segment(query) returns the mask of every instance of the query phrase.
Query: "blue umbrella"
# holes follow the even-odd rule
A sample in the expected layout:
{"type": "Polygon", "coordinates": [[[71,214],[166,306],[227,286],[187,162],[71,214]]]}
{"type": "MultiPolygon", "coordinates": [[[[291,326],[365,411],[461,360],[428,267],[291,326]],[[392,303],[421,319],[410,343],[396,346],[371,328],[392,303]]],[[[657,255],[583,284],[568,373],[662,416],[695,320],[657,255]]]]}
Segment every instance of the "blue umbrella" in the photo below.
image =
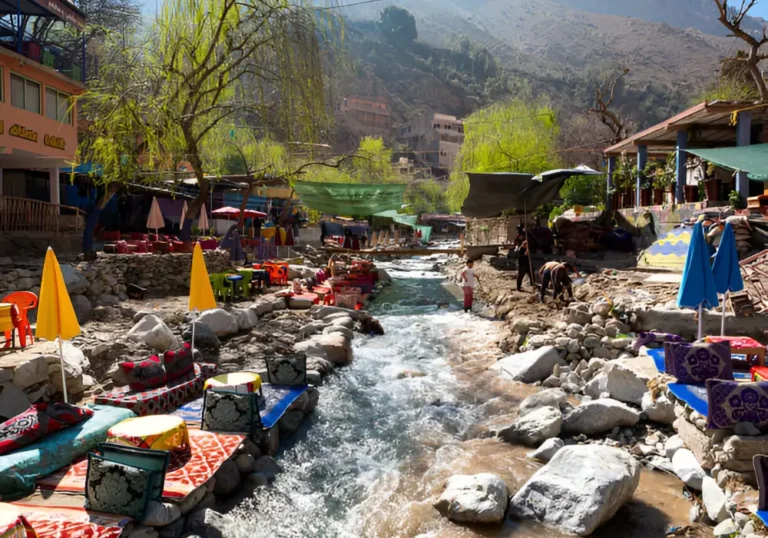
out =
{"type": "Polygon", "coordinates": [[[727,302],[727,294],[730,292],[737,292],[743,290],[744,286],[739,263],[735,237],[731,224],[727,221],[722,234],[720,244],[715,257],[713,268],[716,292],[724,295],[721,326],[721,336],[725,336],[725,313],[727,302]]]}
{"type": "Polygon", "coordinates": [[[719,302],[713,273],[709,258],[709,253],[706,243],[701,222],[697,222],[694,227],[687,255],[681,286],[678,293],[677,304],[679,308],[699,309],[698,340],[703,337],[703,308],[712,308],[717,306],[719,302]]]}

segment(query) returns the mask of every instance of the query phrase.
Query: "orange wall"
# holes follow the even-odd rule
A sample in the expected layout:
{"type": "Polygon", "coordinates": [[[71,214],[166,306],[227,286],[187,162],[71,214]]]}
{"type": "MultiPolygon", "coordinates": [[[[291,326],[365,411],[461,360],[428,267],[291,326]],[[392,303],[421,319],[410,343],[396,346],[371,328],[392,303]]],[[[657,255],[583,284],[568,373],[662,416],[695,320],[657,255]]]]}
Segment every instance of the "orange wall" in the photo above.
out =
{"type": "Polygon", "coordinates": [[[45,117],[45,90],[47,86],[68,94],[75,95],[83,93],[83,86],[58,76],[50,69],[4,50],[0,48],[0,67],[2,71],[2,101],[0,101],[0,148],[6,147],[4,151],[0,149],[0,153],[11,154],[17,150],[48,157],[73,159],[77,148],[77,106],[73,111],[73,125],[64,124],[45,117]],[[10,85],[11,71],[41,84],[41,113],[38,114],[11,106],[10,85]],[[9,134],[15,125],[20,126],[37,134],[37,142],[9,134]],[[61,145],[61,138],[64,143],[64,149],[50,146],[61,145]],[[49,145],[45,144],[48,138],[49,145]]]}

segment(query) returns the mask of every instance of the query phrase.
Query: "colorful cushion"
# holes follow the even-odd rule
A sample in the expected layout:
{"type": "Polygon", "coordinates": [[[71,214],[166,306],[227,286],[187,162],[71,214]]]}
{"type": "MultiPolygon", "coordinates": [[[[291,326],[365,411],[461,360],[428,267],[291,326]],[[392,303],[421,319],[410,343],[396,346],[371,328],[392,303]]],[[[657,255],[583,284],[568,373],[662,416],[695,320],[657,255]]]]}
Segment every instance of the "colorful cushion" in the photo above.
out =
{"type": "Polygon", "coordinates": [[[0,424],[0,455],[30,444],[44,437],[49,434],[86,420],[93,415],[93,410],[82,408],[69,404],[61,403],[51,404],[42,403],[33,405],[24,412],[0,424]]]}
{"type": "Polygon", "coordinates": [[[194,366],[190,343],[184,343],[182,348],[174,351],[167,351],[164,355],[164,364],[168,382],[188,376],[194,372],[194,366]]]}
{"type": "Polygon", "coordinates": [[[158,356],[154,355],[145,360],[137,362],[124,362],[119,365],[128,381],[128,385],[131,390],[138,391],[148,390],[159,387],[167,383],[167,379],[165,370],[162,365],[158,356]]]}
{"type": "Polygon", "coordinates": [[[219,389],[210,389],[204,392],[204,399],[202,421],[202,429],[219,432],[237,433],[244,432],[253,433],[256,427],[260,425],[260,418],[257,401],[258,393],[243,394],[219,389]]]}
{"type": "Polygon", "coordinates": [[[307,384],[306,377],[306,357],[299,356],[297,357],[271,357],[265,358],[268,381],[271,384],[293,386],[307,384]]]}
{"type": "Polygon", "coordinates": [[[139,520],[143,519],[153,485],[154,472],[107,460],[93,453],[89,453],[86,486],[86,493],[85,509],[108,513],[125,515],[139,520]]]}
{"type": "Polygon", "coordinates": [[[768,427],[768,382],[752,383],[740,383],[715,379],[708,379],[706,383],[708,400],[708,408],[707,427],[722,429],[732,428],[735,424],[749,422],[760,428],[768,427]]]}
{"type": "Polygon", "coordinates": [[[696,342],[692,344],[677,342],[666,342],[664,346],[665,356],[665,369],[668,374],[676,377],[679,383],[688,384],[700,384],[710,379],[734,380],[733,373],[730,346],[729,342],[713,343],[696,342]]]}
{"type": "Polygon", "coordinates": [[[636,350],[640,350],[641,347],[651,344],[662,344],[666,342],[683,342],[683,338],[678,335],[668,333],[654,332],[640,332],[633,347],[636,350]]]}

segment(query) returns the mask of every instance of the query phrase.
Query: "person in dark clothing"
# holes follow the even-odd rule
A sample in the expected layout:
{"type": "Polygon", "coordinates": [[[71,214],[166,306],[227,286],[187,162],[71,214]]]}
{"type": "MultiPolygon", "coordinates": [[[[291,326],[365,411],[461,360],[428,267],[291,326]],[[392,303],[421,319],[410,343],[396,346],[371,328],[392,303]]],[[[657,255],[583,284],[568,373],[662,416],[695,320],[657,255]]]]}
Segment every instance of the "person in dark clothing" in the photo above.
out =
{"type": "Polygon", "coordinates": [[[559,263],[552,271],[552,281],[554,289],[554,298],[556,299],[560,298],[565,299],[566,292],[571,300],[573,300],[572,280],[569,273],[573,273],[578,277],[580,276],[576,268],[571,263],[559,263]]]}
{"type": "Polygon", "coordinates": [[[517,291],[522,291],[522,283],[525,276],[527,275],[532,287],[534,286],[533,277],[531,270],[530,255],[528,251],[528,245],[525,240],[516,250],[518,263],[517,278],[517,291]]]}
{"type": "Polygon", "coordinates": [[[327,226],[325,221],[321,221],[320,226],[320,240],[321,246],[325,245],[325,241],[327,237],[328,233],[327,232],[327,226]]]}
{"type": "Polygon", "coordinates": [[[347,249],[352,249],[353,243],[352,233],[350,229],[345,227],[344,232],[344,238],[342,246],[342,248],[347,249]]]}

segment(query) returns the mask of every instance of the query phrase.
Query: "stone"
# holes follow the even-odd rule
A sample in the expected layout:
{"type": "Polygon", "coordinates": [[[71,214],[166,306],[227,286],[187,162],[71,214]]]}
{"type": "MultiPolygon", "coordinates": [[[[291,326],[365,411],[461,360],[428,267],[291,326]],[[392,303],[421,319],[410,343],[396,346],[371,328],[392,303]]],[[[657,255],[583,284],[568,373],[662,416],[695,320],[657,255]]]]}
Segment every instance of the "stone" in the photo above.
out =
{"type": "Polygon", "coordinates": [[[617,426],[622,427],[630,427],[636,425],[640,419],[640,413],[617,400],[603,398],[584,403],[574,409],[564,417],[563,429],[566,433],[592,435],[608,431],[617,426]]]}
{"type": "Polygon", "coordinates": [[[768,436],[753,436],[733,435],[725,441],[723,449],[729,458],[739,460],[747,460],[751,461],[754,455],[763,454],[768,454],[768,436]]]}
{"type": "Polygon", "coordinates": [[[622,402],[640,405],[643,397],[648,390],[647,383],[656,376],[655,366],[651,357],[641,357],[630,359],[623,359],[610,362],[605,366],[600,376],[607,376],[606,388],[613,398],[622,402]],[[652,373],[648,368],[653,368],[652,373]]]}
{"type": "Polygon", "coordinates": [[[516,318],[511,325],[511,329],[513,333],[524,334],[528,333],[532,324],[536,324],[536,321],[524,318],[516,318]]]}
{"type": "Polygon", "coordinates": [[[707,475],[692,452],[687,449],[678,449],[672,458],[673,469],[676,475],[689,487],[696,490],[701,490],[703,480],[707,475]]]}
{"type": "Polygon", "coordinates": [[[210,508],[204,508],[192,511],[186,518],[185,531],[189,534],[195,534],[207,538],[223,538],[224,534],[219,527],[223,516],[210,508]]]}
{"type": "Polygon", "coordinates": [[[547,406],[553,407],[559,410],[561,404],[567,400],[567,395],[563,390],[555,388],[542,390],[528,397],[522,401],[519,407],[519,413],[521,417],[526,415],[534,411],[539,408],[547,406]]]}
{"type": "Polygon", "coordinates": [[[272,457],[264,455],[256,459],[254,471],[263,474],[271,481],[276,477],[276,475],[282,472],[282,468],[280,466],[272,457]]]}
{"type": "Polygon", "coordinates": [[[354,340],[354,332],[350,329],[346,327],[337,325],[331,325],[323,329],[323,334],[328,334],[337,333],[342,335],[348,340],[354,340]]]}
{"type": "Polygon", "coordinates": [[[86,323],[93,318],[94,312],[91,303],[86,296],[74,294],[70,296],[72,302],[73,308],[78,321],[81,325],[86,323]]]}
{"type": "Polygon", "coordinates": [[[48,383],[48,363],[45,356],[33,356],[15,367],[13,381],[14,385],[19,389],[24,390],[40,383],[48,383]]]}
{"type": "Polygon", "coordinates": [[[255,472],[246,476],[243,480],[243,484],[249,488],[254,489],[267,486],[269,482],[268,478],[262,473],[255,472]]]}
{"type": "Polygon", "coordinates": [[[326,328],[326,324],[321,321],[314,321],[305,325],[300,328],[299,333],[302,338],[305,338],[321,332],[326,328]]]}
{"type": "Polygon", "coordinates": [[[143,318],[128,331],[127,337],[132,340],[141,342],[154,349],[163,352],[179,348],[180,344],[177,338],[166,324],[157,315],[148,315],[143,318]]]}
{"type": "Polygon", "coordinates": [[[217,337],[226,336],[236,334],[239,330],[239,325],[236,317],[230,313],[222,309],[217,308],[205,311],[199,315],[198,322],[202,323],[209,326],[213,330],[217,337]]]}
{"type": "MultiPolygon", "coordinates": [[[[101,294],[98,299],[99,303],[106,306],[117,306],[120,304],[120,300],[117,296],[109,294],[101,294]]],[[[119,314],[119,309],[118,312],[119,314]]]]}
{"type": "Polygon", "coordinates": [[[90,289],[90,284],[87,278],[83,274],[83,273],[72,266],[67,264],[61,264],[61,270],[65,285],[70,295],[81,295],[86,293],[90,289]]]}
{"type": "Polygon", "coordinates": [[[502,377],[526,383],[533,383],[537,381],[541,381],[552,375],[555,365],[566,366],[566,362],[561,358],[556,348],[550,346],[547,346],[534,350],[509,356],[501,359],[489,368],[499,373],[502,377]]]}
{"type": "Polygon", "coordinates": [[[324,351],[328,359],[337,366],[343,366],[352,362],[353,356],[352,348],[348,339],[339,333],[322,334],[316,337],[317,341],[324,351]]]}
{"type": "Polygon", "coordinates": [[[482,473],[475,475],[454,475],[447,480],[445,489],[434,506],[443,516],[455,522],[462,523],[477,523],[486,524],[499,523],[503,520],[508,501],[508,489],[503,480],[497,476],[489,473],[482,473]]]}
{"type": "Polygon", "coordinates": [[[310,310],[310,315],[315,319],[325,320],[325,319],[334,314],[341,314],[357,319],[359,314],[356,311],[340,307],[319,305],[315,305],[310,310]]]}
{"type": "Polygon", "coordinates": [[[729,538],[736,535],[740,534],[740,530],[732,519],[728,518],[717,525],[713,530],[713,536],[716,538],[729,538]]]}
{"type": "Polygon", "coordinates": [[[696,458],[705,469],[712,469],[715,465],[712,448],[714,443],[713,436],[717,430],[710,430],[706,433],[702,431],[683,417],[679,417],[675,422],[673,426],[684,443],[687,448],[693,452],[696,458]]]}
{"type": "Polygon", "coordinates": [[[249,332],[258,322],[258,317],[255,312],[249,309],[233,309],[231,313],[236,318],[239,332],[249,332]]]}
{"type": "Polygon", "coordinates": [[[762,433],[753,423],[747,422],[741,422],[734,425],[733,430],[736,435],[745,436],[758,436],[762,433]]]}
{"type": "Polygon", "coordinates": [[[290,436],[297,432],[301,425],[305,416],[303,410],[292,409],[287,411],[280,419],[278,423],[281,435],[290,436]]]}
{"type": "Polygon", "coordinates": [[[240,473],[236,464],[232,459],[227,459],[216,472],[214,476],[215,480],[214,493],[218,496],[226,496],[235,492],[241,481],[240,473]]]}
{"type": "Polygon", "coordinates": [[[141,524],[154,527],[160,527],[168,525],[179,519],[181,516],[180,508],[176,505],[171,503],[166,503],[155,501],[150,501],[147,506],[144,519],[141,524]]]}
{"type": "Polygon", "coordinates": [[[243,453],[235,457],[235,463],[240,473],[246,475],[252,473],[255,468],[256,460],[251,454],[243,453]]]}
{"type": "Polygon", "coordinates": [[[719,523],[730,517],[726,508],[726,497],[725,493],[717,484],[713,478],[705,476],[702,481],[702,498],[704,506],[710,519],[719,523]]]}
{"type": "Polygon", "coordinates": [[[320,372],[315,370],[307,370],[307,383],[311,385],[318,386],[322,384],[322,376],[320,372]]]}
{"type": "Polygon", "coordinates": [[[578,340],[574,338],[570,338],[565,346],[568,353],[573,354],[578,353],[581,347],[581,345],[578,340]]]}
{"type": "Polygon", "coordinates": [[[604,346],[600,345],[592,349],[592,356],[596,358],[607,360],[612,360],[612,352],[604,346]]]}
{"type": "Polygon", "coordinates": [[[608,317],[612,309],[612,306],[606,302],[599,302],[601,303],[592,304],[590,308],[592,314],[600,316],[604,318],[608,317]]]}
{"type": "Polygon", "coordinates": [[[132,320],[134,324],[139,322],[140,320],[149,315],[155,315],[156,313],[155,311],[151,310],[140,310],[133,315],[132,320]]]}
{"type": "Polygon", "coordinates": [[[569,307],[565,309],[565,321],[570,324],[576,324],[584,326],[590,323],[593,317],[587,312],[578,309],[573,307],[569,307]]]}
{"type": "Polygon", "coordinates": [[[564,441],[559,438],[555,437],[544,441],[539,448],[527,454],[527,458],[535,459],[544,462],[548,462],[559,450],[565,446],[564,441]]]}
{"type": "Polygon", "coordinates": [[[185,497],[179,501],[178,506],[182,515],[185,515],[194,509],[198,507],[198,505],[207,496],[207,485],[204,484],[198,487],[185,497]]]}
{"type": "Polygon", "coordinates": [[[600,341],[598,337],[589,335],[585,338],[583,342],[583,346],[588,349],[592,349],[596,348],[600,345],[600,341]]]}
{"type": "Polygon", "coordinates": [[[249,308],[251,310],[259,317],[261,317],[273,311],[274,306],[271,302],[267,301],[259,301],[252,304],[249,308]]]}
{"type": "Polygon", "coordinates": [[[137,525],[127,536],[127,538],[159,538],[158,530],[152,527],[141,525],[137,525]]]}
{"type": "Polygon", "coordinates": [[[563,419],[562,414],[559,409],[547,406],[536,409],[525,415],[518,418],[514,423],[498,432],[498,437],[509,443],[518,443],[530,446],[537,446],[548,439],[559,436],[563,423],[563,419]]]}
{"type": "Polygon", "coordinates": [[[671,460],[676,452],[681,449],[686,447],[679,435],[673,435],[667,439],[664,448],[665,456],[671,460]]]}
{"type": "MultiPolygon", "coordinates": [[[[220,349],[221,343],[218,337],[210,326],[199,322],[195,322],[194,332],[195,348],[220,349]]],[[[182,333],[182,337],[184,341],[191,342],[192,338],[192,325],[190,322],[184,329],[182,333]]]]}
{"type": "Polygon", "coordinates": [[[552,375],[543,381],[542,386],[549,388],[556,388],[561,387],[562,381],[560,377],[552,375]]]}
{"type": "Polygon", "coordinates": [[[545,334],[539,334],[531,336],[527,339],[527,346],[530,348],[539,348],[547,346],[551,346],[555,344],[555,340],[552,336],[545,334]]]}
{"type": "Polygon", "coordinates": [[[0,423],[25,411],[29,408],[31,403],[25,393],[19,388],[15,384],[6,382],[0,386],[0,423]]]}
{"type": "Polygon", "coordinates": [[[630,347],[633,343],[633,339],[629,338],[616,338],[611,341],[612,348],[617,349],[626,349],[630,347]]]}
{"type": "Polygon", "coordinates": [[[354,320],[350,317],[339,317],[331,321],[331,325],[337,327],[343,327],[351,330],[354,326],[354,320]]]}
{"type": "Polygon", "coordinates": [[[93,311],[95,317],[100,321],[108,321],[113,319],[119,316],[119,310],[115,308],[108,306],[96,306],[93,311]]]}
{"type": "Polygon", "coordinates": [[[647,415],[649,420],[659,423],[670,425],[675,422],[676,416],[674,410],[674,406],[665,394],[660,394],[654,402],[651,392],[647,392],[642,396],[641,409],[647,415]]]}
{"type": "Polygon", "coordinates": [[[631,499],[638,486],[640,478],[640,466],[634,458],[621,449],[598,445],[574,445],[560,449],[547,465],[538,470],[533,476],[511,499],[509,509],[512,516],[524,519],[535,519],[545,524],[554,526],[565,532],[585,536],[589,535],[601,525],[611,519],[622,506],[631,499]]]}

